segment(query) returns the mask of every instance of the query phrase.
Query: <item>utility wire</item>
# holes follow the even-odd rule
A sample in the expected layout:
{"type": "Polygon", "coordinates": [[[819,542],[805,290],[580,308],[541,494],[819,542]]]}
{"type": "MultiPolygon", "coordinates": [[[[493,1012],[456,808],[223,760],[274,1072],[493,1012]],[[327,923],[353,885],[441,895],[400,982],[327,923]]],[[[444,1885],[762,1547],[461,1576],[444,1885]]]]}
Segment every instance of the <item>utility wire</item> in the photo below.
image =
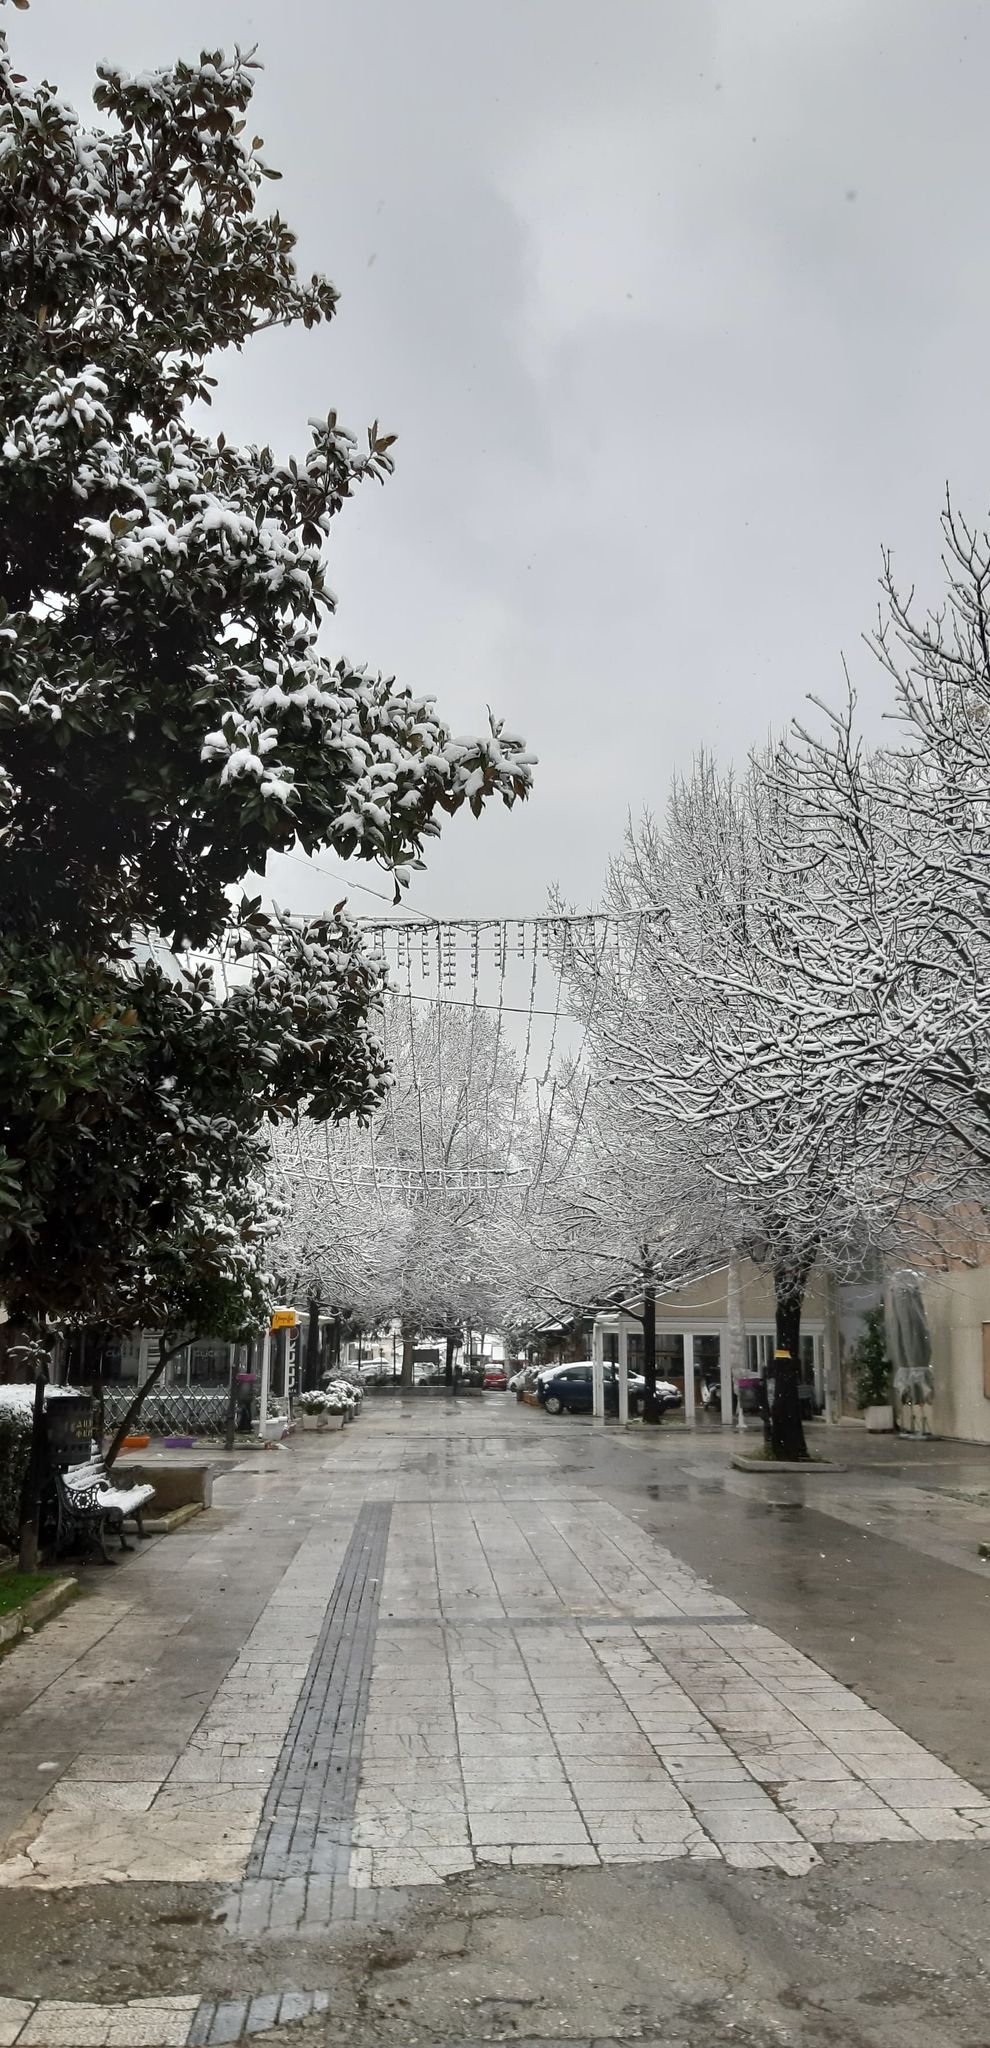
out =
{"type": "MultiPolygon", "coordinates": [[[[291,861],[335,881],[344,883],[348,889],[367,894],[385,903],[401,914],[401,906],[395,906],[393,897],[366,884],[354,881],[341,871],[331,870],[312,858],[283,852],[276,857],[291,861]]],[[[407,915],[431,924],[440,922],[428,913],[410,911],[407,915]]],[[[305,913],[293,913],[300,916],[305,913]]]]}

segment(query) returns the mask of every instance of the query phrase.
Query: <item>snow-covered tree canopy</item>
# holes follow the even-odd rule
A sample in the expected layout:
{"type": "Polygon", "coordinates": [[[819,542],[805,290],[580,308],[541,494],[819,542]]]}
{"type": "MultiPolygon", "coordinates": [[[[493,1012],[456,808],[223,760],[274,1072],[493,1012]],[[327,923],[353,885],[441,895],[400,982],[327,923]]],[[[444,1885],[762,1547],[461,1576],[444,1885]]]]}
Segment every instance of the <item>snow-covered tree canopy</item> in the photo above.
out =
{"type": "Polygon", "coordinates": [[[352,927],[341,923],[295,928],[272,943],[263,926],[251,962],[250,978],[225,993],[206,966],[175,980],[152,959],[129,971],[76,961],[66,948],[42,960],[27,948],[7,950],[16,979],[0,1009],[0,1084],[5,1102],[6,1178],[0,1190],[0,1294],[14,1317],[82,1318],[126,1327],[174,1325],[177,1302],[217,1280],[223,1247],[228,1245],[247,1323],[264,1307],[264,1246],[278,1215],[262,1183],[269,1154],[267,1128],[306,1107],[315,1116],[368,1115],[380,1099],[386,1072],[382,1048],[368,1016],[381,991],[352,927]],[[52,1010],[51,965],[59,973],[59,1008],[52,1010]]]}
{"type": "Polygon", "coordinates": [[[381,982],[354,929],[336,916],[295,932],[246,900],[235,910],[238,883],[292,843],[379,861],[402,883],[443,813],[526,796],[532,772],[522,743],[493,724],[483,739],[454,738],[431,702],[322,650],[318,636],[334,609],[324,558],[331,521],[360,482],[389,476],[393,437],[373,425],[361,447],[328,408],[299,458],[230,443],[204,428],[217,358],[267,328],[329,319],[338,295],[323,277],[297,277],[292,230],[261,203],[272,177],[248,118],[257,69],[250,57],[218,53],[135,76],[101,65],[95,96],[103,127],[86,126],[50,83],[27,84],[0,38],[0,681],[0,1292],[15,1317],[72,1321],[256,1324],[268,1298],[262,1244],[273,1223],[261,1178],[264,1121],[367,1116],[379,1101],[386,1066],[373,1022],[381,982]],[[251,972],[226,993],[207,969],[175,978],[140,962],[150,940],[211,949],[236,926],[251,972]]]}
{"type": "Polygon", "coordinates": [[[309,1123],[275,1136],[271,1185],[284,1213],[273,1253],[291,1299],[317,1298],[329,1309],[373,1326],[397,1317],[409,1335],[465,1325],[501,1328],[518,1281],[519,1213],[534,1161],[535,1140],[530,1104],[523,1102],[520,1071],[502,1024],[480,1009],[441,1002],[420,1005],[396,991],[385,999],[381,1020],[382,1042],[391,1069],[389,1086],[363,1126],[309,1123]]]}
{"type": "Polygon", "coordinates": [[[328,410],[299,460],[207,436],[192,417],[193,401],[210,401],[212,358],[270,326],[329,319],[338,296],[325,278],[297,279],[292,230],[258,203],[270,177],[248,119],[256,69],[250,58],[219,53],[136,76],[101,65],[95,98],[109,125],[87,129],[49,83],[24,84],[0,45],[0,232],[5,258],[0,314],[0,740],[4,853],[0,897],[8,923],[46,916],[62,932],[100,941],[141,926],[202,944],[224,923],[228,888],[295,840],[401,867],[438,828],[436,814],[497,795],[509,805],[529,791],[531,768],[521,742],[494,726],[485,739],[454,739],[429,701],[318,649],[319,624],[334,608],[323,554],[332,519],[360,482],[389,474],[393,437],[372,426],[362,447],[328,410]]]}
{"type": "Polygon", "coordinates": [[[774,1427],[777,1450],[804,1455],[795,1381],[804,1288],[815,1260],[859,1260],[872,1222],[855,1168],[859,1135],[854,1118],[830,1115],[797,1063],[762,1088],[752,1080],[759,1049],[776,1044],[794,965],[791,931],[781,909],[808,879],[778,860],[778,848],[791,844],[791,793],[785,780],[768,781],[763,761],[738,780],[702,757],[691,776],[674,781],[664,819],[631,824],[606,881],[611,940],[600,959],[577,951],[569,969],[576,1005],[589,1022],[589,1049],[600,1125],[607,1140],[625,1131],[629,1181],[642,1215],[641,1273],[650,1285],[659,1263],[655,1246],[708,1246],[708,1258],[745,1251],[774,1273],[779,1344],[790,1354],[791,1367],[779,1369],[774,1427]]]}
{"type": "Polygon", "coordinates": [[[926,617],[898,589],[889,557],[884,562],[881,622],[871,644],[894,683],[894,733],[888,745],[870,751],[857,731],[854,693],[814,732],[799,727],[791,742],[757,754],[738,786],[708,770],[699,835],[690,824],[705,776],[675,800],[667,825],[641,834],[636,874],[652,900],[672,905],[668,936],[660,946],[647,930],[643,950],[655,946],[654,984],[665,989],[664,1015],[677,1020],[673,1056],[668,1026],[615,1062],[649,1102],[659,1100],[712,1139],[712,1167],[748,1206],[789,1218],[837,1264],[865,1243],[884,1248],[918,1237],[972,1257],[986,1241],[990,1160],[990,923],[986,885],[990,840],[990,538],[969,528],[949,505],[944,516],[945,603],[926,617]],[[734,906],[711,874],[730,814],[737,814],[739,887],[734,906]],[[686,886],[676,887],[660,870],[673,860],[686,864],[686,886]]]}
{"type": "Polygon", "coordinates": [[[608,879],[609,901],[625,915],[615,959],[610,960],[611,1010],[597,1000],[599,1060],[615,1091],[657,1136],[658,1142],[682,1156],[687,1135],[692,1178],[699,1165],[722,1193],[731,1243],[801,1277],[818,1254],[837,1264],[853,1260],[893,1222],[904,1190],[893,1176],[881,1184],[881,1157],[870,1132],[841,1099],[824,1097],[806,1060],[796,993],[801,964],[793,926],[794,910],[814,922],[831,887],[804,827],[801,797],[781,753],[767,749],[740,778],[720,772],[703,756],[690,777],[675,782],[663,821],[648,819],[631,830],[608,879]]]}
{"type": "Polygon", "coordinates": [[[885,562],[880,626],[871,644],[893,682],[897,741],[871,753],[857,736],[853,695],[830,719],[825,733],[798,735],[787,771],[800,786],[807,831],[826,879],[819,916],[798,896],[788,910],[792,943],[800,965],[791,1000],[803,1013],[801,1034],[816,1086],[842,1111],[881,1125],[892,1148],[912,1154],[918,1203],[935,1210],[958,1201],[986,1210],[990,1196],[990,899],[990,535],[971,529],[948,504],[943,518],[945,598],[927,617],[898,589],[889,557],[885,562]]]}
{"type": "Polygon", "coordinates": [[[666,814],[631,828],[607,882],[608,943],[601,956],[577,948],[568,966],[573,1005],[586,1017],[593,1089],[611,1093],[614,1130],[637,1118],[662,1156],[672,1215],[696,1216],[703,1179],[721,1192],[724,1242],[773,1268],[779,1339],[795,1357],[804,1285],[813,1262],[856,1267],[866,1250],[893,1250],[922,1239],[957,1257],[985,1257],[990,1199],[990,916],[987,909],[990,800],[990,537],[969,528],[949,506],[944,517],[946,596],[942,607],[922,618],[885,563],[881,623],[872,645],[894,683],[897,740],[870,753],[856,734],[853,695],[818,736],[799,729],[792,741],[755,752],[741,777],[720,772],[707,758],[673,787],[666,814]]]}

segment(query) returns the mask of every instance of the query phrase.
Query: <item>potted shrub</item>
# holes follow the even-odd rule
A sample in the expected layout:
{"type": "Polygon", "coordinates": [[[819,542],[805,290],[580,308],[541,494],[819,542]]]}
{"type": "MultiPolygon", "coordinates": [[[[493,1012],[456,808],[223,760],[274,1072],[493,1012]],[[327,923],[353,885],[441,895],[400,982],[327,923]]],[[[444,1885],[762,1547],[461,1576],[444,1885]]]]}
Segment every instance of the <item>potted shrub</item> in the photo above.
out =
{"type": "Polygon", "coordinates": [[[345,1420],[346,1406],[343,1399],[331,1388],[325,1397],[325,1410],[327,1427],[336,1430],[342,1428],[345,1420]]]}
{"type": "Polygon", "coordinates": [[[314,1431],[326,1426],[327,1412],[327,1397],[319,1390],[308,1390],[299,1395],[297,1404],[302,1418],[303,1431],[314,1431]]]}
{"type": "Polygon", "coordinates": [[[891,1396],[892,1384],[892,1365],[886,1351],[883,1309],[878,1307],[864,1317],[865,1331],[856,1352],[858,1405],[863,1412],[867,1430],[873,1432],[891,1432],[894,1427],[894,1414],[891,1396]]]}
{"type": "Polygon", "coordinates": [[[334,1420],[331,1426],[341,1428],[345,1422],[353,1419],[355,1404],[353,1395],[347,1382],[341,1379],[331,1379],[328,1385],[325,1397],[328,1413],[334,1420]]]}

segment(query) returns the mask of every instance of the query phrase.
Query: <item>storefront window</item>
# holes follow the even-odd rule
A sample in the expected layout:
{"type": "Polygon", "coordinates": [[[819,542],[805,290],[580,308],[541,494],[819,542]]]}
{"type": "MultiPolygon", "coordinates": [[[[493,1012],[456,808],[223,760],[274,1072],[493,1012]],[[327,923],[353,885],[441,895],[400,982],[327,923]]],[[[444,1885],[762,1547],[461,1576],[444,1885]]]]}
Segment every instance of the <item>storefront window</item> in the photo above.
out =
{"type": "Polygon", "coordinates": [[[218,1385],[226,1382],[228,1375],[228,1347],[224,1344],[196,1345],[190,1348],[190,1383],[194,1385],[218,1385]]]}
{"type": "Polygon", "coordinates": [[[775,1340],[772,1333],[764,1332],[757,1332],[748,1334],[747,1341],[750,1373],[757,1376],[764,1370],[772,1369],[775,1340]]]}

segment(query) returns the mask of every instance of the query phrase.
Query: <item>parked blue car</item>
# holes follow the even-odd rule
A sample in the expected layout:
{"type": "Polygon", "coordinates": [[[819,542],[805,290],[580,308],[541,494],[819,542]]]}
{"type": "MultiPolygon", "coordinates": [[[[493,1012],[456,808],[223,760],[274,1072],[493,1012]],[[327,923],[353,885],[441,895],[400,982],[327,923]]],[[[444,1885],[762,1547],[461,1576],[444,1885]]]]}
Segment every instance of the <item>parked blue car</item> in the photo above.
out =
{"type": "MultiPolygon", "coordinates": [[[[591,1412],[593,1404],[592,1368],[589,1362],[560,1367],[554,1375],[541,1377],[537,1385],[538,1400],[550,1414],[591,1412]]],[[[616,1365],[606,1364],[604,1371],[605,1413],[616,1414],[618,1406],[618,1374],[616,1365]]],[[[641,1374],[628,1374],[629,1414],[636,1415],[641,1411],[646,1381],[641,1374]]],[[[682,1400],[681,1392],[673,1383],[657,1379],[657,1394],[664,1410],[679,1406],[682,1400]]]]}

